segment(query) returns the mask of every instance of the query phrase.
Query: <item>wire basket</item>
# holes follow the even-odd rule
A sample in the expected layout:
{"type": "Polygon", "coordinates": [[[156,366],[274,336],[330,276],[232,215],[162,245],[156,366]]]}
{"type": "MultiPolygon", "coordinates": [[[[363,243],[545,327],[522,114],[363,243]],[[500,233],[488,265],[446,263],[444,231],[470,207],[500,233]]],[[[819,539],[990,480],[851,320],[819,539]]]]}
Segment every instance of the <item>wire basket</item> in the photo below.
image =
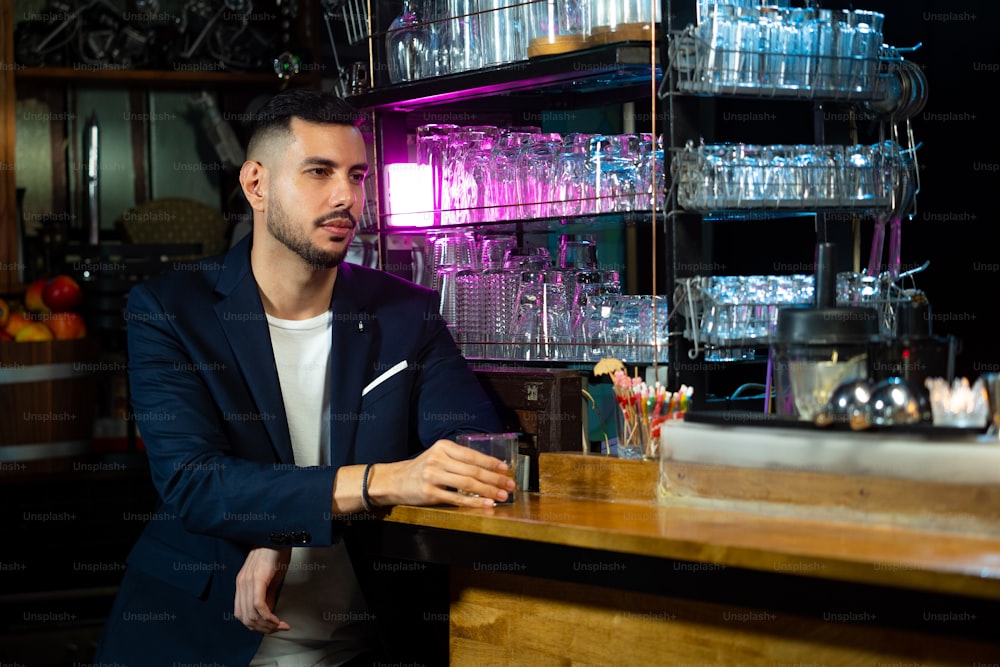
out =
{"type": "Polygon", "coordinates": [[[671,67],[677,72],[677,90],[691,94],[716,95],[745,95],[761,97],[865,101],[880,100],[887,95],[879,75],[885,62],[894,60],[895,51],[889,47],[880,47],[869,55],[862,52],[837,55],[815,46],[781,44],[782,48],[761,47],[767,40],[752,40],[753,46],[730,45],[717,39],[710,26],[690,26],[672,37],[669,54],[671,67]]]}
{"type": "MultiPolygon", "coordinates": [[[[676,310],[685,317],[684,336],[695,344],[688,353],[692,359],[704,352],[706,361],[729,361],[754,358],[758,348],[767,347],[776,329],[780,307],[807,306],[815,303],[814,276],[804,274],[789,275],[703,276],[679,279],[675,293],[676,310]]],[[[855,272],[838,273],[836,290],[838,306],[868,306],[878,310],[879,333],[886,336],[895,336],[897,310],[900,304],[912,300],[912,296],[894,283],[855,272]]]]}
{"type": "Polygon", "coordinates": [[[696,147],[692,141],[674,155],[671,167],[677,187],[678,204],[687,210],[705,212],[739,209],[871,209],[888,207],[892,202],[893,189],[913,163],[908,152],[894,142],[888,141],[870,145],[839,146],[835,145],[755,145],[738,143],[702,145],[696,147]]]}

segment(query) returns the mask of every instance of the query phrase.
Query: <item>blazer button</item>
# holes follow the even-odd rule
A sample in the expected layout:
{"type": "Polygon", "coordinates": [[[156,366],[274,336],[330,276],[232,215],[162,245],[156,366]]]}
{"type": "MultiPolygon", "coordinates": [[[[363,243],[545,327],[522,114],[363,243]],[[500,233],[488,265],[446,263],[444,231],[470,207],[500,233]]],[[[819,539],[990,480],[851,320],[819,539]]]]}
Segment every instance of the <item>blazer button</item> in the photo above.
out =
{"type": "Polygon", "coordinates": [[[288,545],[291,541],[290,537],[285,533],[271,533],[269,536],[269,540],[272,544],[281,545],[288,545]]]}
{"type": "Polygon", "coordinates": [[[308,544],[311,540],[311,535],[305,531],[295,533],[293,537],[298,544],[308,544]]]}

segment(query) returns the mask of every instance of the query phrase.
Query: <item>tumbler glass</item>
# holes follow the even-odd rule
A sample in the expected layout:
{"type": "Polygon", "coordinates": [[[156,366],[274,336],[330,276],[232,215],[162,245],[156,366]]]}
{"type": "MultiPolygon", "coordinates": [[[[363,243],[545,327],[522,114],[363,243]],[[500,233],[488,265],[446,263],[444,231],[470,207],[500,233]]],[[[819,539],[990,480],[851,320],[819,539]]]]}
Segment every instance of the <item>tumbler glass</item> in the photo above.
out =
{"type": "Polygon", "coordinates": [[[455,330],[456,340],[464,356],[477,359],[483,355],[484,334],[483,325],[484,310],[486,306],[482,273],[478,271],[469,269],[464,269],[457,272],[455,280],[456,285],[455,294],[455,330]]]}
{"type": "Polygon", "coordinates": [[[523,146],[533,140],[535,135],[531,133],[516,131],[505,131],[495,140],[490,158],[491,163],[490,172],[492,179],[487,194],[488,217],[495,221],[518,219],[519,215],[518,195],[518,184],[520,176],[519,165],[520,154],[523,146]]]}
{"type": "Polygon", "coordinates": [[[442,216],[442,225],[462,225],[479,221],[484,194],[482,190],[489,171],[488,157],[492,149],[492,139],[484,132],[463,128],[448,135],[448,147],[446,164],[444,168],[444,182],[442,198],[445,204],[442,216]]]}
{"type": "Polygon", "coordinates": [[[444,168],[447,152],[449,135],[459,130],[459,126],[455,124],[427,124],[418,127],[416,132],[417,142],[417,164],[429,166],[431,177],[432,199],[434,211],[434,226],[441,226],[442,198],[442,192],[444,181],[444,168]]]}
{"type": "Polygon", "coordinates": [[[589,0],[590,43],[595,45],[626,41],[648,41],[652,39],[652,28],[654,23],[660,22],[661,6],[658,1],[642,0],[589,0]]]}
{"type": "Polygon", "coordinates": [[[546,270],[552,266],[550,253],[546,247],[540,246],[526,246],[507,251],[504,260],[504,268],[515,269],[523,271],[542,271],[546,270]]]}
{"type": "Polygon", "coordinates": [[[501,358],[510,357],[511,352],[509,348],[511,324],[515,314],[515,305],[521,280],[522,271],[518,269],[500,268],[488,268],[483,271],[482,282],[484,295],[483,334],[487,342],[484,346],[484,356],[490,358],[501,358]]]}
{"type": "Polygon", "coordinates": [[[428,233],[425,242],[425,264],[426,270],[431,276],[431,282],[429,286],[433,289],[439,289],[438,270],[445,268],[476,268],[475,242],[471,232],[442,232],[428,233]]]}
{"type": "Polygon", "coordinates": [[[448,0],[448,41],[449,49],[450,73],[479,69],[483,66],[483,49],[478,0],[448,0]]]}
{"type": "Polygon", "coordinates": [[[569,238],[564,234],[560,239],[557,263],[560,268],[591,269],[596,269],[598,264],[597,253],[597,245],[592,238],[569,238]]]}
{"type": "Polygon", "coordinates": [[[597,212],[630,211],[635,210],[636,166],[639,160],[639,136],[634,134],[604,135],[593,144],[594,157],[599,167],[596,174],[597,192],[597,212]]]}
{"type": "Polygon", "coordinates": [[[593,183],[589,174],[590,164],[589,148],[592,134],[573,133],[565,136],[556,160],[553,193],[555,200],[553,210],[555,214],[569,217],[593,213],[593,183]]]}
{"type": "Polygon", "coordinates": [[[495,234],[487,234],[482,237],[480,241],[480,265],[482,269],[502,268],[508,251],[516,249],[517,240],[515,234],[497,233],[495,234]]]}
{"type": "Polygon", "coordinates": [[[523,33],[524,23],[525,5],[518,0],[479,0],[482,12],[480,16],[484,50],[483,59],[483,66],[499,65],[527,59],[527,42],[523,33]]]}
{"type": "Polygon", "coordinates": [[[542,218],[554,214],[552,203],[555,198],[553,189],[555,169],[561,152],[561,138],[544,136],[533,142],[522,145],[519,160],[518,190],[523,218],[542,218]]]}
{"type": "Polygon", "coordinates": [[[528,5],[528,45],[527,54],[529,58],[568,52],[583,48],[586,44],[585,39],[588,22],[588,0],[538,0],[528,5]]]}
{"type": "Polygon", "coordinates": [[[557,360],[571,357],[571,332],[569,326],[569,313],[565,299],[565,289],[563,284],[544,282],[544,274],[540,280],[536,276],[523,274],[514,318],[512,324],[511,338],[512,344],[517,353],[515,358],[526,360],[557,360]]]}

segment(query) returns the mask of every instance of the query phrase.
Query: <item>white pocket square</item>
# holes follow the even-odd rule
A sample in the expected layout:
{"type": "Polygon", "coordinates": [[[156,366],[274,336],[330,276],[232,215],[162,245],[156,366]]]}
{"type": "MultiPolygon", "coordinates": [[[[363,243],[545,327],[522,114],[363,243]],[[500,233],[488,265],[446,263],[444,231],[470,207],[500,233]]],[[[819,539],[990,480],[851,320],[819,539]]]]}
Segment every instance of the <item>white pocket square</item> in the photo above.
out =
{"type": "Polygon", "coordinates": [[[371,391],[379,385],[394,375],[406,369],[408,365],[408,361],[404,360],[399,362],[381,374],[365,387],[362,391],[362,397],[371,391]]]}

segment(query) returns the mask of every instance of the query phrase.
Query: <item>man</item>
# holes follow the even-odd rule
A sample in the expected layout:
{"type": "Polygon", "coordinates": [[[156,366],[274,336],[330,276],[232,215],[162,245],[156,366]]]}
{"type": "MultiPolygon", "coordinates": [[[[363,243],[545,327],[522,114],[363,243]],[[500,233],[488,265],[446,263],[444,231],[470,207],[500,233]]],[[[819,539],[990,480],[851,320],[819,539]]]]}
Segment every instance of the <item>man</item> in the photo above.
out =
{"type": "Polygon", "coordinates": [[[253,233],[221,257],[161,276],[131,291],[126,312],[132,401],[161,503],[133,550],[97,656],[97,663],[141,667],[190,663],[237,665],[346,665],[367,649],[364,607],[340,540],[346,520],[392,504],[440,504],[488,508],[514,488],[500,462],[452,442],[458,432],[500,430],[496,414],[438,315],[438,295],[391,275],[343,262],[364,203],[363,183],[368,167],[358,114],[336,97],[316,91],[300,90],[278,94],[259,111],[239,180],[253,212],[253,233]]]}

